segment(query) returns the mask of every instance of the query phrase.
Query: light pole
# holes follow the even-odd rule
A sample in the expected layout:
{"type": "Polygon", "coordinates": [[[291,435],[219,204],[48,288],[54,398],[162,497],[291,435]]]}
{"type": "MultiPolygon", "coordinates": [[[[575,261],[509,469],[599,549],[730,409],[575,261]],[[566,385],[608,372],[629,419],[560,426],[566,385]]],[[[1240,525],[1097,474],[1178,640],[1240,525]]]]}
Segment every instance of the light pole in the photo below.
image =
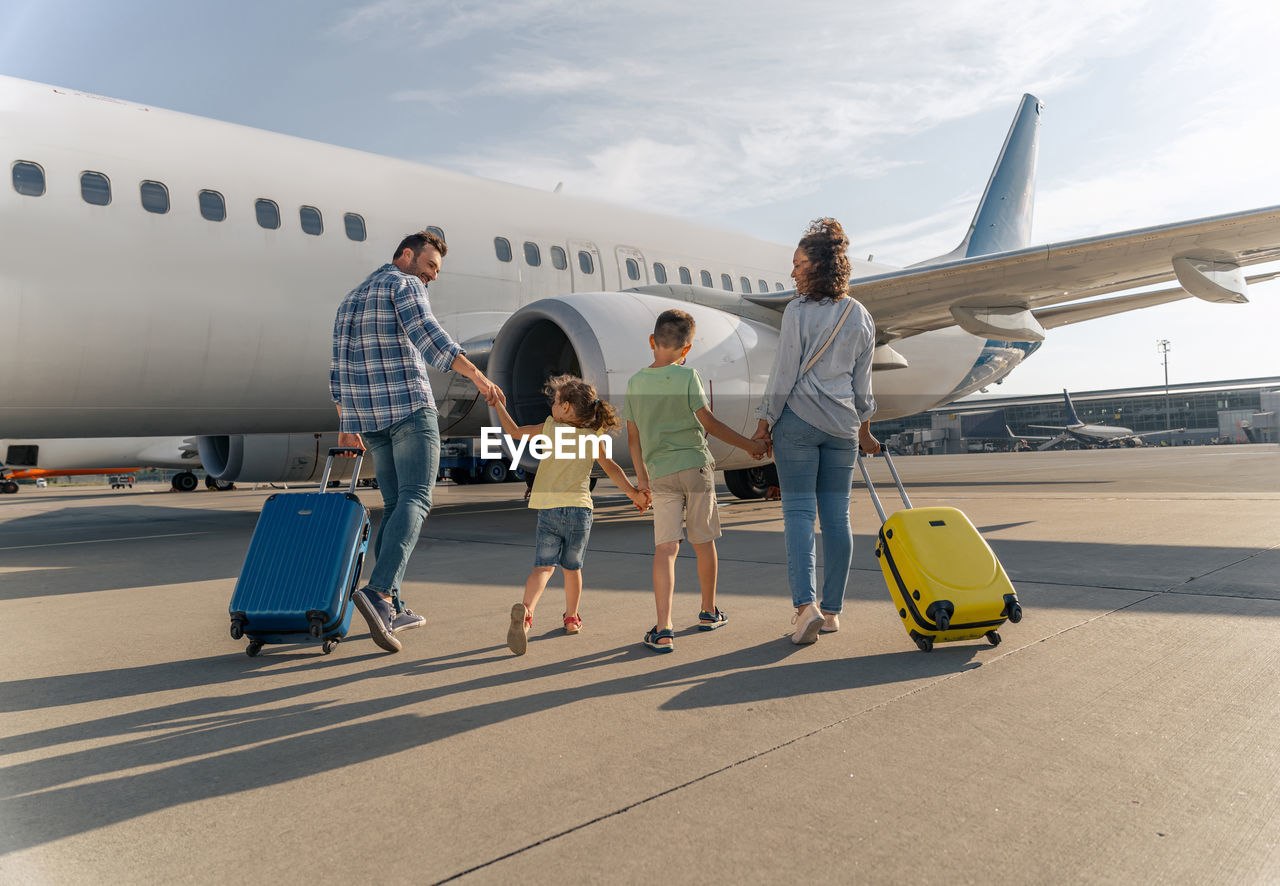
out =
{"type": "Polygon", "coordinates": [[[1163,357],[1166,419],[1166,430],[1172,430],[1168,374],[1168,354],[1171,348],[1170,341],[1163,339],[1157,341],[1157,346],[1163,357]]]}

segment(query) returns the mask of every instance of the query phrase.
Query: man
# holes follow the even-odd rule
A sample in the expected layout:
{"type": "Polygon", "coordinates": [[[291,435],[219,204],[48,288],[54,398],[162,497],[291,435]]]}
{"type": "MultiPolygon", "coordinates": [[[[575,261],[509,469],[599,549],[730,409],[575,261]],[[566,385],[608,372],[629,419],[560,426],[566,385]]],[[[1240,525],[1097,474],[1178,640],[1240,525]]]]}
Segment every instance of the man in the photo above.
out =
{"type": "Polygon", "coordinates": [[[396,632],[424,625],[425,618],[402,606],[398,588],[432,502],[432,492],[438,469],[440,441],[436,409],[426,367],[456,371],[469,378],[492,406],[506,401],[501,391],[466,357],[461,347],[443,330],[431,312],[425,285],[436,279],[448,248],[441,238],[428,230],[405,237],[395,251],[393,261],[376,270],[344,299],[335,318],[330,391],[340,418],[339,445],[366,448],[372,457],[385,508],[374,546],[376,563],[367,585],[355,592],[354,603],[368,623],[375,644],[392,653],[402,648],[396,632]]]}

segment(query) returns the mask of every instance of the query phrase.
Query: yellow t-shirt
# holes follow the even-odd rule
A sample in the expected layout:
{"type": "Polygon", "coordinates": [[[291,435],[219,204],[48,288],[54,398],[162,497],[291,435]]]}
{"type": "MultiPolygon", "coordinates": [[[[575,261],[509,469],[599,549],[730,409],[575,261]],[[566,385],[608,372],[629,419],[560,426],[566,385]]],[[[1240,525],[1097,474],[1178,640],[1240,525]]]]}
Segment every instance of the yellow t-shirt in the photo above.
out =
{"type": "Polygon", "coordinates": [[[549,417],[544,423],[541,433],[552,439],[552,454],[539,462],[529,502],[529,508],[544,509],[560,507],[594,507],[588,483],[594,461],[593,448],[589,442],[579,446],[579,437],[601,433],[596,430],[580,428],[558,422],[549,417]],[[555,449],[557,428],[567,429],[560,433],[565,442],[561,447],[569,450],[569,457],[557,457],[555,449]],[[579,451],[584,452],[583,457],[579,457],[579,451]]]}

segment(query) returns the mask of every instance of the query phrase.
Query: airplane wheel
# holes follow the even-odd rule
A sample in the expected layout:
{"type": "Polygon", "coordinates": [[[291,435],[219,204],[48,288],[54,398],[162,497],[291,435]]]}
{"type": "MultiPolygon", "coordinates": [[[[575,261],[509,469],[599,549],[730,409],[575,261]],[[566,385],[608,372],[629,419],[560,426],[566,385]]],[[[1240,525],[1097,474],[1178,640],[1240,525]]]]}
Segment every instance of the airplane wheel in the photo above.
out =
{"type": "Polygon", "coordinates": [[[18,483],[11,481],[5,481],[1,487],[0,485],[0,490],[5,494],[16,494],[20,488],[18,483]]]}
{"type": "Polygon", "coordinates": [[[770,464],[759,467],[725,471],[725,482],[730,492],[739,499],[750,500],[760,499],[764,497],[769,487],[779,485],[775,465],[770,464]]]}
{"type": "Polygon", "coordinates": [[[174,476],[172,480],[172,488],[181,492],[193,492],[198,488],[199,483],[198,479],[194,473],[184,471],[174,476]]]}

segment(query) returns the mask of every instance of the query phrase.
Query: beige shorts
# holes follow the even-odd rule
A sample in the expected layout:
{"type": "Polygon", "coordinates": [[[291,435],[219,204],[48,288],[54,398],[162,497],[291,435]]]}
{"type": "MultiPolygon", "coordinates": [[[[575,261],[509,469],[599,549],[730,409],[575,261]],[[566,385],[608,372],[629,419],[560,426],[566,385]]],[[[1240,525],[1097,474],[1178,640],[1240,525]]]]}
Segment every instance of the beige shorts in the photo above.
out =
{"type": "Polygon", "coordinates": [[[721,533],[715,494],[714,471],[710,466],[685,469],[652,481],[651,485],[654,522],[655,545],[681,541],[684,536],[682,524],[687,528],[689,542],[700,545],[720,537],[721,533]]]}

